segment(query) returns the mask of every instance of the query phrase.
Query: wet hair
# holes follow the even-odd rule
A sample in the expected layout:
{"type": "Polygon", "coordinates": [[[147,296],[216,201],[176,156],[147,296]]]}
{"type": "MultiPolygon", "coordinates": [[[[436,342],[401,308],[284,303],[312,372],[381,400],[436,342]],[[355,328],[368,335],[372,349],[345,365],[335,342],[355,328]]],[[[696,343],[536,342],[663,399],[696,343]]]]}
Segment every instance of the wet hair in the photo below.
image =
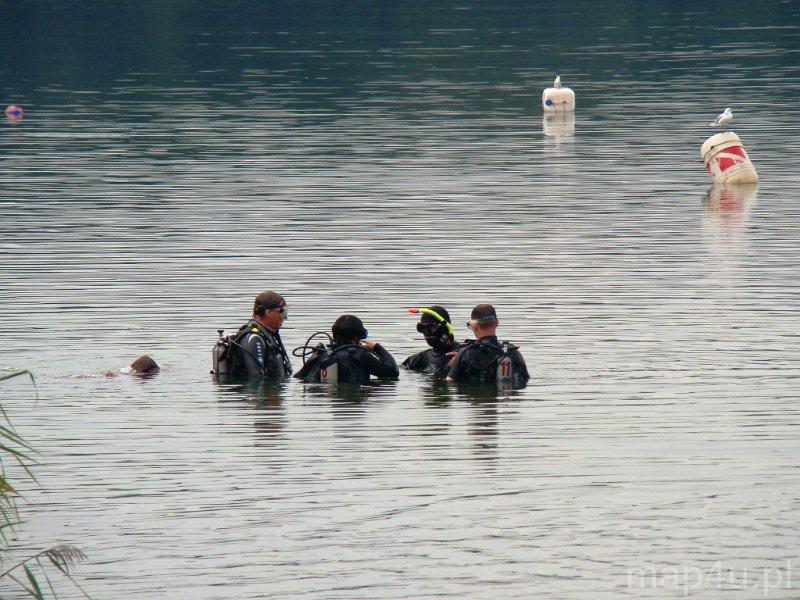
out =
{"type": "Polygon", "coordinates": [[[130,366],[134,374],[150,374],[158,372],[160,369],[159,365],[148,355],[143,355],[136,359],[130,366]]]}
{"type": "Polygon", "coordinates": [[[351,344],[355,338],[364,339],[367,332],[360,318],[353,315],[342,315],[336,320],[332,326],[332,333],[334,340],[337,344],[351,344]]]}
{"type": "Polygon", "coordinates": [[[493,306],[489,304],[478,304],[472,309],[470,318],[476,321],[481,325],[489,325],[497,321],[497,315],[493,306]]]}
{"type": "MultiPolygon", "coordinates": [[[[439,305],[429,305],[428,308],[444,318],[447,323],[452,323],[450,315],[446,309],[439,305]]],[[[433,316],[423,313],[419,322],[426,323],[440,324],[441,322],[433,316]]]]}
{"type": "Polygon", "coordinates": [[[273,291],[264,291],[257,296],[254,301],[253,314],[257,316],[263,316],[266,311],[270,309],[278,308],[285,305],[286,303],[285,299],[279,294],[273,291]]]}

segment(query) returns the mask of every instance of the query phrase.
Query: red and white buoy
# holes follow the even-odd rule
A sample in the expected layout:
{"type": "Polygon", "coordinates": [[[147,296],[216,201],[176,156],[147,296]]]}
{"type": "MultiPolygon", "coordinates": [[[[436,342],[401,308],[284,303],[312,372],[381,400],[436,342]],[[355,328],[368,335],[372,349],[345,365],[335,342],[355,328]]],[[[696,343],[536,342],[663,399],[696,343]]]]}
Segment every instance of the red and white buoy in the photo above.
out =
{"type": "Polygon", "coordinates": [[[715,183],[720,184],[750,184],[758,182],[758,175],[745,150],[740,139],[735,133],[727,131],[716,134],[707,139],[703,144],[700,151],[702,159],[715,183]]]}

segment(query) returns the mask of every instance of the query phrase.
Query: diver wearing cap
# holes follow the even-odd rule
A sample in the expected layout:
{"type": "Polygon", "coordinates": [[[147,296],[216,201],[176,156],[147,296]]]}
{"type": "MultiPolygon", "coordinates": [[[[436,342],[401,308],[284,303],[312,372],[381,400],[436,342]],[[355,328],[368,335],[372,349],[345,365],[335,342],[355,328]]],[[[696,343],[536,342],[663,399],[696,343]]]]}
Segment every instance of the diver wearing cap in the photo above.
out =
{"type": "Polygon", "coordinates": [[[261,378],[271,380],[279,380],[292,374],[291,364],[278,331],[288,316],[288,309],[284,297],[273,291],[264,291],[255,298],[252,319],[241,327],[236,334],[223,339],[220,330],[220,341],[215,349],[213,373],[234,378],[261,378]],[[224,348],[224,353],[218,350],[224,348]]]}
{"type": "Polygon", "coordinates": [[[453,360],[447,377],[448,381],[465,382],[486,382],[516,384],[524,384],[530,377],[524,360],[517,347],[507,342],[500,342],[495,334],[499,323],[494,307],[489,304],[479,304],[472,309],[471,318],[467,325],[474,333],[476,340],[463,346],[458,352],[453,360]]]}
{"type": "Polygon", "coordinates": [[[422,315],[417,325],[417,331],[425,336],[426,341],[430,348],[408,357],[403,361],[402,366],[407,369],[420,372],[431,373],[444,377],[448,374],[450,358],[447,353],[454,353],[460,348],[460,344],[455,341],[455,336],[450,316],[446,309],[439,305],[433,305],[429,307],[408,309],[410,313],[422,315]]]}
{"type": "Polygon", "coordinates": [[[329,336],[331,343],[327,348],[321,344],[312,348],[311,357],[305,361],[305,351],[310,340],[317,335],[328,335],[321,332],[310,337],[305,346],[295,350],[304,350],[304,367],[294,376],[308,383],[322,383],[335,384],[340,383],[367,384],[373,375],[381,379],[398,379],[399,370],[393,357],[379,343],[365,339],[368,333],[360,319],[353,315],[341,315],[332,326],[332,337],[329,336]]]}

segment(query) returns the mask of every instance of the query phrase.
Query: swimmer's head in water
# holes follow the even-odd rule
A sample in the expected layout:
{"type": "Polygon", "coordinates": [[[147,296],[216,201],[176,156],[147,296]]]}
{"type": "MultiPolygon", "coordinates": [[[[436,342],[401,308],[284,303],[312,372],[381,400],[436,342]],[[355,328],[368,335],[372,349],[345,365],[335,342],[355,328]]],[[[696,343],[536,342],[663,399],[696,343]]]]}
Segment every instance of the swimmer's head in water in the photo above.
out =
{"type": "Polygon", "coordinates": [[[158,373],[160,369],[157,363],[149,355],[143,355],[136,359],[130,366],[133,374],[148,375],[158,373]]]}

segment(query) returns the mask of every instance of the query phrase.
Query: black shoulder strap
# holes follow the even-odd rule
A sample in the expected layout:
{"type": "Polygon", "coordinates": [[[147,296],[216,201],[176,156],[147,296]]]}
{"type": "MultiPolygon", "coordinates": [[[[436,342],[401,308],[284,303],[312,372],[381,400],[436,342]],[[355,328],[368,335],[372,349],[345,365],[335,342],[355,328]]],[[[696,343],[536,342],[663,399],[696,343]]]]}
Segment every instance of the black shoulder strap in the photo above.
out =
{"type": "Polygon", "coordinates": [[[273,340],[279,351],[281,356],[284,371],[287,376],[291,375],[293,370],[292,369],[291,362],[286,351],[282,341],[278,332],[272,334],[273,340]]]}
{"type": "Polygon", "coordinates": [[[251,333],[245,326],[231,338],[229,340],[231,345],[236,347],[251,357],[255,364],[258,365],[262,375],[267,376],[266,370],[264,365],[260,364],[256,355],[242,344],[241,341],[246,333],[251,333]]]}

